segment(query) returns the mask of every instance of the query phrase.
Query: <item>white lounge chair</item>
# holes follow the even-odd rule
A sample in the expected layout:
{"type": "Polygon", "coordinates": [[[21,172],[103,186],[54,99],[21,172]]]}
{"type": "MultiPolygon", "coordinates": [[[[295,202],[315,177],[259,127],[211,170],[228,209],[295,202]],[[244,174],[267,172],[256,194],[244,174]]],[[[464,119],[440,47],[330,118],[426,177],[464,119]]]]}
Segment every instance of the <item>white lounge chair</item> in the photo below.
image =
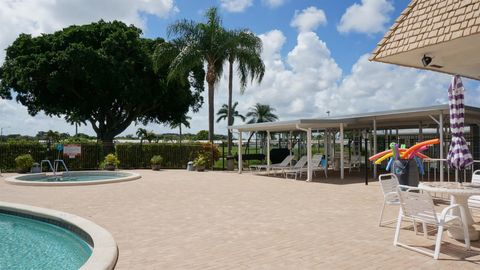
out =
{"type": "Polygon", "coordinates": [[[273,167],[273,170],[280,170],[281,172],[281,173],[285,174],[285,172],[291,170],[295,170],[303,168],[307,163],[307,156],[303,156],[292,166],[290,166],[288,165],[284,167],[280,166],[273,167]]]}
{"type": "MultiPolygon", "coordinates": [[[[423,192],[418,188],[399,185],[397,188],[400,202],[400,209],[394,239],[394,246],[401,246],[414,251],[431,256],[435,259],[438,259],[442,242],[443,230],[447,227],[451,227],[455,226],[463,229],[465,237],[465,245],[467,250],[470,249],[470,239],[466,219],[465,210],[461,205],[457,204],[451,205],[443,209],[443,210],[440,214],[435,211],[432,197],[427,192],[423,192]],[[430,224],[438,227],[437,232],[435,248],[433,253],[411,246],[399,242],[400,230],[402,222],[405,218],[425,224],[430,224]],[[460,212],[460,217],[449,214],[453,208],[459,208],[460,212]]],[[[424,225],[424,231],[426,226],[424,225]]]]}
{"type": "MultiPolygon", "coordinates": [[[[480,195],[474,195],[476,196],[471,196],[468,201],[469,208],[472,210],[476,210],[480,211],[480,195]]],[[[480,170],[475,170],[472,175],[472,179],[471,183],[480,186],[480,170]]]]}
{"type": "MultiPolygon", "coordinates": [[[[280,163],[272,164],[270,165],[270,169],[272,169],[276,167],[286,167],[290,164],[294,157],[293,155],[289,155],[280,163]]],[[[258,172],[262,170],[263,169],[267,170],[268,169],[268,165],[264,164],[260,165],[251,165],[249,169],[254,170],[258,172]]]]}
{"type": "MultiPolygon", "coordinates": [[[[314,176],[316,171],[324,171],[326,179],[327,177],[326,167],[324,167],[322,163],[323,159],[323,155],[317,154],[319,155],[314,155],[312,158],[312,165],[313,165],[312,169],[314,176]]],[[[308,173],[308,167],[303,167],[298,169],[286,170],[284,172],[285,176],[287,179],[289,175],[293,175],[295,180],[300,176],[301,177],[304,173],[308,173]]]]}

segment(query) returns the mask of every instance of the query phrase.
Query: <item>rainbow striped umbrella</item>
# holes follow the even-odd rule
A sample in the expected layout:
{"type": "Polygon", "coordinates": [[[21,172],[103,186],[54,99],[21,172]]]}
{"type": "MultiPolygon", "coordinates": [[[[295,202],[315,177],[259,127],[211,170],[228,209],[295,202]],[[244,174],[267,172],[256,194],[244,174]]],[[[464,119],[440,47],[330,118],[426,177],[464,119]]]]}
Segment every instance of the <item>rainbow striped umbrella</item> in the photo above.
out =
{"type": "Polygon", "coordinates": [[[464,96],[464,88],[460,76],[456,75],[452,78],[452,82],[448,90],[450,113],[450,123],[452,139],[447,157],[447,161],[450,167],[454,169],[463,170],[468,166],[474,162],[465,139],[464,136],[464,117],[465,113],[464,96]]]}

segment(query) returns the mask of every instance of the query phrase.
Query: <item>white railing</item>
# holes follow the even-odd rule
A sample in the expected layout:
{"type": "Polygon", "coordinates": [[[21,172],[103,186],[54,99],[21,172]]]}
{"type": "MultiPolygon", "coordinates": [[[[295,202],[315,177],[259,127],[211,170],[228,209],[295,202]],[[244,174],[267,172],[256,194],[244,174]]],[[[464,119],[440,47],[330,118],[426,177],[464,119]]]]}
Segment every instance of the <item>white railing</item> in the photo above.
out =
{"type": "Polygon", "coordinates": [[[462,171],[449,168],[448,164],[446,159],[424,159],[423,162],[425,173],[421,178],[422,181],[440,181],[440,164],[443,164],[444,176],[443,181],[448,182],[459,182],[457,181],[466,182],[470,182],[472,175],[475,170],[475,167],[480,168],[480,160],[474,160],[474,163],[466,168],[466,169],[462,171]]]}

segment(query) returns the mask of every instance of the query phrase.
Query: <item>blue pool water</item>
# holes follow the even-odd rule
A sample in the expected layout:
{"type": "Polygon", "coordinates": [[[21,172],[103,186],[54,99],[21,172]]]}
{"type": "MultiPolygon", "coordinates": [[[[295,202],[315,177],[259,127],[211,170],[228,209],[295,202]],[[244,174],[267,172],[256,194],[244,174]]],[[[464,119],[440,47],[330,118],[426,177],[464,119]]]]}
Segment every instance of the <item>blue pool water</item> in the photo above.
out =
{"type": "Polygon", "coordinates": [[[0,211],[0,269],[18,270],[25,269],[47,269],[51,270],[58,269],[78,269],[87,261],[92,252],[90,246],[73,232],[51,224],[33,219],[2,213],[0,211]]]}
{"type": "Polygon", "coordinates": [[[32,175],[20,176],[15,179],[20,180],[36,182],[74,182],[93,181],[97,181],[115,179],[129,176],[131,175],[127,173],[117,172],[112,172],[100,171],[95,173],[89,172],[83,173],[81,172],[65,173],[62,175],[55,176],[51,175],[41,175],[43,174],[36,175],[32,175]]]}

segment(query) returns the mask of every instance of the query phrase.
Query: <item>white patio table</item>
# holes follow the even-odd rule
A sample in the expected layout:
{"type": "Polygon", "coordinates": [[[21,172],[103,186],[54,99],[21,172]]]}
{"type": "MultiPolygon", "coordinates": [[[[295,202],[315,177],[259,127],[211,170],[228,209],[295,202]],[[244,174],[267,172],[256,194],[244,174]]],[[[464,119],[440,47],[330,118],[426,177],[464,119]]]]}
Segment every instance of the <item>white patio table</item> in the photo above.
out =
{"type": "MultiPolygon", "coordinates": [[[[449,194],[451,198],[451,204],[458,204],[463,206],[465,210],[468,228],[469,228],[470,240],[474,241],[479,239],[479,233],[473,225],[474,221],[472,217],[471,212],[468,206],[468,198],[473,195],[480,195],[480,185],[470,184],[472,183],[440,182],[421,182],[418,187],[421,189],[431,193],[440,193],[449,194]]],[[[460,240],[464,240],[464,234],[462,229],[458,228],[449,228],[448,231],[449,236],[455,239],[460,240]]],[[[459,208],[454,208],[452,215],[460,216],[459,208]]]]}

